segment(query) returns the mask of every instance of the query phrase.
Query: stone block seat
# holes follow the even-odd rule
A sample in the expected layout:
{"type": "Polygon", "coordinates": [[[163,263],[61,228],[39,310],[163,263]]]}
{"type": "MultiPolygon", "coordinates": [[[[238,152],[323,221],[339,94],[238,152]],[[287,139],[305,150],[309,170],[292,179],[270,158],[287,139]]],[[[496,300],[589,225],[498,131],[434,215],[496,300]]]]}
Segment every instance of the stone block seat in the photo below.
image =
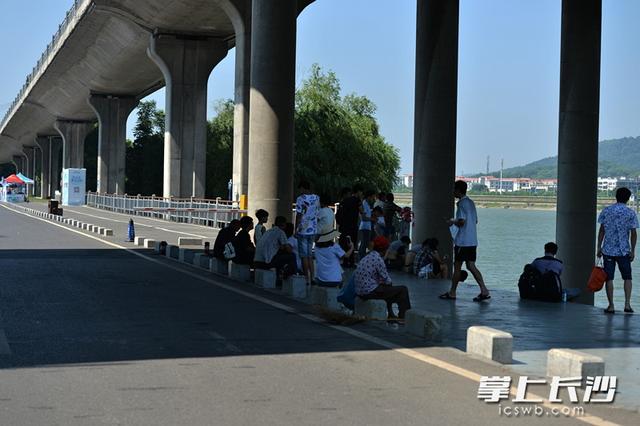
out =
{"type": "Polygon", "coordinates": [[[387,304],[384,300],[376,299],[372,299],[366,300],[356,296],[355,303],[355,315],[361,317],[372,320],[386,320],[388,317],[387,304]]]}

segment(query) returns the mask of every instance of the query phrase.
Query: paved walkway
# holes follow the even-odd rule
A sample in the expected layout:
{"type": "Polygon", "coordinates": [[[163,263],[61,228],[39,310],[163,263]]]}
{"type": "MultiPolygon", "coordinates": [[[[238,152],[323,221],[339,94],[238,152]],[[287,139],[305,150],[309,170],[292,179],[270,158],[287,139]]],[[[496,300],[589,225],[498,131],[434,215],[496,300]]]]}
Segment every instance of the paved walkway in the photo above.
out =
{"type": "Polygon", "coordinates": [[[573,303],[547,303],[520,299],[515,287],[514,291],[494,290],[490,301],[477,303],[470,300],[480,292],[471,276],[469,282],[460,284],[456,301],[439,300],[438,295],[448,290],[450,282],[442,280],[423,280],[406,273],[392,273],[393,283],[409,286],[412,307],[438,313],[443,316],[443,345],[465,350],[467,328],[474,325],[483,325],[509,332],[514,336],[514,363],[511,367],[520,375],[527,374],[545,376],[547,351],[552,348],[570,348],[593,354],[605,359],[607,375],[618,375],[619,381],[616,403],[627,408],[640,410],[640,314],[630,315],[621,314],[605,315],[601,308],[573,303]]]}

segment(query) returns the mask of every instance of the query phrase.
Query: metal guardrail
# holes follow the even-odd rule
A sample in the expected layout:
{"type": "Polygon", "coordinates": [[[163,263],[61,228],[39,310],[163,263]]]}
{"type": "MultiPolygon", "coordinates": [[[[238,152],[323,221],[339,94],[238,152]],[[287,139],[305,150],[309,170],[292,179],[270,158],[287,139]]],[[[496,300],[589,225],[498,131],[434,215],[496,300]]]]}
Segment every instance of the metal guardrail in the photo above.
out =
{"type": "Polygon", "coordinates": [[[174,222],[194,224],[217,228],[221,228],[233,219],[237,219],[246,214],[247,210],[241,210],[237,202],[224,200],[218,198],[214,200],[193,198],[187,199],[166,198],[151,196],[134,196],[88,192],[86,196],[86,202],[88,206],[124,214],[156,218],[174,222]]]}
{"type": "Polygon", "coordinates": [[[27,91],[32,82],[35,81],[36,77],[42,70],[44,66],[50,62],[50,58],[57,50],[58,46],[61,41],[62,35],[76,18],[80,16],[80,11],[86,9],[85,6],[93,0],[75,0],[73,5],[67,12],[63,21],[56,32],[52,37],[52,39],[29,75],[27,75],[25,83],[7,110],[0,124],[0,130],[4,127],[8,119],[27,91]]]}

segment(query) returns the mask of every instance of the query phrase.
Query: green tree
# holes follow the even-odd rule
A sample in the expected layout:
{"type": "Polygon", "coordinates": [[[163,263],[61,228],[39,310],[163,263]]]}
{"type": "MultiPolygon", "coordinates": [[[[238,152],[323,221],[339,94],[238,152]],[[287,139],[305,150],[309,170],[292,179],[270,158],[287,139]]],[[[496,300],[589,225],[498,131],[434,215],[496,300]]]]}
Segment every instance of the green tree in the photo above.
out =
{"type": "Polygon", "coordinates": [[[220,197],[224,199],[228,199],[228,182],[232,175],[233,133],[234,101],[228,100],[221,100],[215,105],[216,116],[208,122],[207,128],[206,181],[206,198],[213,198],[220,197]]]}
{"type": "Polygon", "coordinates": [[[316,192],[324,193],[335,199],[340,188],[358,183],[377,190],[391,191],[395,183],[400,161],[397,149],[387,143],[379,132],[379,127],[375,118],[376,107],[374,103],[364,96],[352,94],[341,98],[339,81],[333,72],[324,73],[318,64],[312,66],[310,76],[296,93],[295,146],[295,178],[308,180],[316,192]]]}
{"type": "Polygon", "coordinates": [[[164,127],[165,114],[162,110],[158,110],[155,101],[144,101],[139,104],[137,111],[137,121],[133,132],[134,136],[134,141],[127,141],[126,165],[126,181],[125,186],[127,194],[162,195],[163,187],[164,127]]]}

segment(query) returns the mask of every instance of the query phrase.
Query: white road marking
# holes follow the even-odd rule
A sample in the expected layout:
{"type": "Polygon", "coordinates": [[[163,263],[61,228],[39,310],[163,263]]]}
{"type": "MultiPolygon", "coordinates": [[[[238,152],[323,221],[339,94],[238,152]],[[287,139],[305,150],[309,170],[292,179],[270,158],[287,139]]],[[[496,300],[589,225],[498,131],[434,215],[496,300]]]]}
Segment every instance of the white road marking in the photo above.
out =
{"type": "MultiPolygon", "coordinates": [[[[479,383],[482,374],[469,370],[388,341],[350,328],[328,324],[322,319],[314,315],[301,312],[296,309],[278,302],[273,301],[264,297],[250,293],[230,285],[224,284],[202,276],[198,274],[158,260],[120,245],[89,235],[65,227],[11,208],[2,203],[1,206],[11,211],[49,224],[100,242],[107,245],[123,250],[148,261],[164,267],[187,275],[198,280],[202,281],[284,311],[291,313],[308,320],[323,325],[388,349],[394,352],[447,371],[475,382],[479,383]]],[[[593,415],[586,415],[581,417],[573,417],[572,419],[581,421],[588,424],[602,426],[622,426],[593,415]]],[[[565,407],[572,409],[569,405],[559,404],[551,404],[542,396],[531,393],[527,393],[531,399],[544,399],[543,406],[561,410],[565,407]]],[[[517,387],[511,387],[510,393],[515,396],[517,392],[517,387]]],[[[163,258],[177,262],[175,259],[163,258]]]]}

